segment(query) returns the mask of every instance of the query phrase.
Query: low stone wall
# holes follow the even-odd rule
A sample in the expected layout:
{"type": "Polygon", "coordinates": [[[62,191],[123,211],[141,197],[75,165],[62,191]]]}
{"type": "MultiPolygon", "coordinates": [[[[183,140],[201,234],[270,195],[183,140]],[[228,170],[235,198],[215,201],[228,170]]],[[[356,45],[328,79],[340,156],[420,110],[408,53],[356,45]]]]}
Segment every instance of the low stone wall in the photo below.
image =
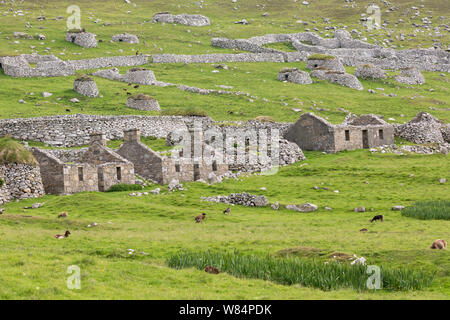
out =
{"type": "Polygon", "coordinates": [[[174,15],[167,12],[165,13],[156,13],[152,18],[152,22],[157,23],[172,23],[198,27],[202,26],[206,26],[210,25],[210,21],[208,17],[202,15],[196,14],[182,14],[174,15]]]}
{"type": "Polygon", "coordinates": [[[213,54],[191,55],[163,54],[156,54],[152,56],[153,60],[153,63],[208,63],[231,62],[284,62],[285,60],[283,53],[241,53],[239,54],[213,54]]]}
{"type": "Polygon", "coordinates": [[[68,60],[67,62],[76,70],[80,70],[91,69],[112,67],[131,66],[137,66],[147,64],[149,60],[149,55],[134,55],[132,56],[118,56],[97,58],[77,60],[68,60]]]}
{"type": "MultiPolygon", "coordinates": [[[[79,114],[77,115],[70,115],[15,119],[8,119],[0,120],[0,136],[8,134],[17,139],[39,141],[47,143],[52,146],[62,146],[69,147],[85,145],[89,143],[89,134],[95,132],[105,132],[108,139],[122,139],[124,130],[135,128],[140,129],[142,136],[151,136],[164,138],[172,131],[179,128],[184,125],[186,121],[192,121],[193,117],[169,116],[106,116],[84,115],[79,114]]],[[[201,118],[205,123],[213,121],[208,118],[201,118]]]]}
{"type": "Polygon", "coordinates": [[[133,66],[137,66],[147,64],[149,60],[149,55],[127,56],[118,56],[87,59],[75,60],[70,60],[64,61],[52,55],[25,54],[23,55],[0,58],[0,64],[5,74],[14,77],[46,77],[67,76],[75,74],[75,70],[81,70],[103,68],[110,67],[133,66]],[[29,63],[35,63],[36,67],[32,68],[29,63]]]}
{"type": "Polygon", "coordinates": [[[12,164],[6,164],[0,165],[0,178],[4,180],[4,184],[0,189],[0,205],[7,202],[17,199],[23,199],[40,197],[45,194],[40,172],[39,167],[36,167],[28,165],[11,163],[12,164]]]}
{"type": "Polygon", "coordinates": [[[204,129],[215,127],[221,130],[226,134],[228,130],[234,131],[241,130],[249,132],[253,129],[256,133],[259,129],[278,129],[281,138],[287,130],[292,124],[288,123],[268,122],[263,122],[254,120],[248,121],[238,121],[231,123],[214,122],[211,118],[205,117],[159,116],[103,116],[78,114],[76,115],[67,115],[29,118],[7,119],[0,119],[0,136],[9,134],[14,138],[25,140],[41,141],[53,146],[59,146],[70,147],[86,145],[90,142],[89,134],[95,132],[104,132],[107,139],[123,139],[123,131],[136,128],[140,129],[141,135],[145,137],[150,136],[161,138],[165,138],[172,132],[183,127],[195,120],[201,121],[204,129]]]}

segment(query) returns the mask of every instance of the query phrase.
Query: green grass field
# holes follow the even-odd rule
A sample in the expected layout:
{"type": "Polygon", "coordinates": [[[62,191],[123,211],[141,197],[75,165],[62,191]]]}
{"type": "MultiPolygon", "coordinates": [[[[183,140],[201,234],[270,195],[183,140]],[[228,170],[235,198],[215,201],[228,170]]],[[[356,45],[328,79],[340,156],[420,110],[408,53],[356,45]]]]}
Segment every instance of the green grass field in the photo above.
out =
{"type": "Polygon", "coordinates": [[[0,298],[41,299],[59,298],[88,299],[150,298],[155,299],[435,299],[449,299],[450,285],[450,258],[447,250],[436,251],[429,248],[433,241],[440,238],[449,239],[450,221],[420,220],[402,216],[400,212],[390,210],[393,205],[410,205],[420,200],[448,200],[449,186],[439,183],[440,176],[450,168],[445,156],[422,156],[372,155],[366,150],[329,155],[308,151],[306,161],[282,169],[276,176],[253,176],[210,186],[199,183],[184,184],[188,190],[168,194],[165,187],[161,195],[130,197],[127,192],[99,193],[82,193],[69,196],[47,196],[37,201],[45,203],[45,207],[29,211],[21,208],[38,200],[28,200],[6,205],[7,210],[0,218],[1,251],[0,298]],[[296,285],[282,285],[269,281],[233,277],[225,273],[213,275],[194,269],[175,270],[168,267],[165,260],[182,250],[236,250],[247,254],[276,256],[280,250],[293,249],[294,255],[315,261],[326,261],[335,252],[366,257],[369,264],[392,268],[407,268],[437,274],[431,286],[419,291],[393,291],[361,292],[345,289],[327,291],[296,285]],[[308,201],[317,204],[321,209],[312,213],[299,213],[283,209],[232,207],[231,216],[222,215],[226,205],[201,202],[199,197],[243,191],[266,195],[270,202],[278,201],[283,205],[308,201]],[[67,267],[74,264],[80,266],[82,273],[82,290],[66,289],[67,267]],[[67,228],[73,233],[68,239],[54,240],[53,235],[64,232],[67,228]],[[208,218],[204,223],[196,224],[193,218],[201,212],[207,212],[208,218]],[[352,208],[363,205],[374,212],[354,213],[352,208]],[[376,214],[384,214],[384,222],[372,223],[368,221],[376,214]],[[70,216],[65,220],[57,219],[57,213],[68,211],[70,216]],[[330,187],[330,191],[313,189],[314,185],[330,187]],[[129,255],[127,249],[134,249],[137,253],[129,255]],[[99,223],[97,227],[87,228],[94,222],[99,223]],[[369,228],[367,233],[358,232],[362,228],[369,228]],[[323,210],[324,206],[333,207],[332,211],[323,210]]]}
{"type": "MultiPolygon", "coordinates": [[[[450,239],[450,220],[418,220],[391,209],[395,205],[411,206],[422,201],[449,201],[450,185],[438,181],[449,176],[450,162],[445,155],[393,155],[360,150],[334,154],[305,152],[306,160],[281,169],[277,174],[244,176],[218,184],[185,183],[186,190],[168,194],[166,186],[149,186],[144,191],[162,187],[161,195],[130,197],[129,192],[83,193],[66,196],[52,196],[9,203],[0,218],[0,299],[450,299],[450,250],[431,250],[430,246],[435,239],[450,239]],[[181,252],[231,252],[235,250],[258,259],[300,259],[306,264],[319,265],[336,262],[334,257],[364,256],[369,264],[392,270],[405,269],[434,276],[432,282],[418,290],[357,290],[347,286],[327,291],[298,283],[288,284],[231,271],[213,275],[194,267],[174,269],[167,262],[181,252]],[[222,215],[226,205],[203,202],[199,197],[244,192],[268,196],[270,203],[279,201],[281,210],[233,206],[230,216],[222,215]],[[67,289],[67,267],[77,265],[81,270],[81,290],[67,289]],[[320,206],[317,212],[303,213],[286,210],[284,205],[310,202],[320,206]],[[197,225],[193,218],[203,212],[207,212],[207,220],[197,225]],[[70,229],[71,236],[60,241],[52,237],[70,229]],[[46,202],[43,207],[31,210],[22,209],[36,202],[46,202]],[[377,214],[384,214],[384,222],[369,222],[377,214]],[[369,211],[357,214],[352,209],[364,205],[369,211]],[[70,213],[66,219],[56,218],[62,210],[70,213]],[[314,190],[314,186],[326,187],[330,190],[314,190]]],[[[211,37],[245,38],[270,33],[293,33],[316,27],[325,34],[324,26],[338,25],[361,30],[369,42],[382,41],[387,35],[378,30],[371,34],[362,30],[359,19],[371,1],[357,1],[354,8],[343,8],[345,2],[336,0],[312,1],[309,7],[290,0],[271,0],[257,1],[205,0],[201,10],[195,1],[135,1],[136,8],[121,1],[26,1],[21,4],[0,4],[0,56],[28,53],[54,54],[63,59],[73,59],[134,54],[136,50],[146,54],[163,53],[194,54],[233,51],[211,47],[211,37]],[[77,3],[82,11],[82,26],[102,40],[98,48],[84,49],[65,41],[67,7],[77,3]],[[148,23],[155,12],[199,13],[209,16],[213,25],[201,28],[148,23]],[[141,44],[110,43],[111,35],[123,32],[138,34],[141,44]],[[15,39],[11,36],[14,31],[46,35],[46,41],[15,39]],[[29,14],[14,17],[9,7],[29,14]],[[248,26],[233,23],[244,18],[251,22],[248,26]],[[330,18],[332,25],[324,24],[322,17],[330,18]],[[40,15],[47,16],[45,21],[35,20],[40,15]],[[307,27],[296,20],[309,21],[307,27]],[[28,20],[33,28],[25,28],[28,20]],[[63,20],[52,20],[63,15],[63,20]]],[[[259,116],[269,116],[278,121],[295,122],[300,115],[293,108],[314,112],[339,124],[347,114],[342,109],[358,114],[372,113],[396,120],[388,122],[406,122],[420,111],[427,111],[443,121],[450,122],[450,77],[436,72],[424,72],[427,84],[412,87],[396,83],[393,78],[396,72],[389,72],[389,78],[383,81],[363,81],[363,92],[316,80],[309,86],[276,81],[277,72],[286,66],[305,70],[305,63],[225,63],[229,69],[216,69],[214,64],[151,64],[144,66],[154,71],[158,80],[212,89],[224,85],[254,95],[253,102],[246,96],[204,95],[184,92],[172,87],[141,86],[131,92],[148,94],[159,100],[163,113],[174,113],[194,109],[205,113],[215,120],[228,121],[253,119],[259,116]]],[[[140,114],[158,114],[126,108],[125,84],[94,77],[103,98],[89,99],[72,91],[74,77],[20,79],[8,77],[0,70],[0,119],[76,113],[111,115],[140,114]],[[41,97],[44,90],[54,94],[48,98],[41,97]],[[69,102],[75,96],[81,103],[69,102]]],[[[430,47],[434,42],[427,32],[418,32],[412,41],[396,41],[395,35],[415,33],[409,18],[417,1],[396,0],[398,10],[386,14],[387,7],[381,4],[384,19],[389,19],[395,46],[401,48],[430,47]],[[408,22],[394,26],[399,17],[408,22]]],[[[447,0],[427,0],[420,16],[433,15],[435,24],[449,24],[449,8],[447,0]]],[[[167,151],[163,140],[150,138],[143,141],[157,151],[167,151]]],[[[290,46],[278,44],[269,47],[290,51],[290,46]]],[[[449,45],[448,36],[442,28],[442,43],[449,45]]],[[[108,146],[116,148],[122,141],[110,141],[108,146]]],[[[29,142],[33,146],[45,147],[42,143],[29,142]]],[[[130,68],[118,68],[123,72],[130,68]]]]}

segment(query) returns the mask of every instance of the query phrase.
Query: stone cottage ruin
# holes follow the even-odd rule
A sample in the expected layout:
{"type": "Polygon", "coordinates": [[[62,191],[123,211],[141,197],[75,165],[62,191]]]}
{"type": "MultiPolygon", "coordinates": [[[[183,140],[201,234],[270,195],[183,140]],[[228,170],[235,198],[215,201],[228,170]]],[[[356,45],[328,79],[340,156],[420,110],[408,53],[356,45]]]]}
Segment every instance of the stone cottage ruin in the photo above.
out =
{"type": "Polygon", "coordinates": [[[208,146],[203,143],[202,131],[189,128],[189,134],[191,139],[190,152],[184,152],[186,149],[179,151],[176,157],[170,156],[163,156],[151,149],[140,141],[140,130],[134,129],[124,131],[124,142],[117,153],[134,164],[136,173],[145,178],[156,181],[161,184],[165,184],[175,179],[181,181],[196,181],[201,179],[206,181],[212,172],[217,176],[222,175],[228,171],[228,165],[223,163],[217,163],[211,160],[211,163],[202,157],[197,159],[195,156],[195,150],[200,151],[199,155],[203,155],[205,150],[208,146]],[[202,141],[197,144],[196,141],[202,141]]]}
{"type": "Polygon", "coordinates": [[[358,118],[352,118],[340,125],[334,125],[322,118],[311,113],[307,113],[302,115],[294,125],[286,132],[285,137],[288,140],[294,142],[303,150],[315,150],[333,153],[345,150],[351,150],[376,147],[384,145],[389,145],[394,143],[394,127],[375,115],[363,115],[358,118]]]}
{"type": "Polygon", "coordinates": [[[32,148],[32,152],[39,163],[42,180],[46,193],[55,194],[69,194],[77,192],[90,191],[105,191],[115,184],[135,184],[134,165],[130,162],[106,146],[106,139],[104,134],[92,134],[89,148],[77,150],[45,150],[37,148],[32,148]]]}
{"type": "Polygon", "coordinates": [[[96,35],[85,31],[84,29],[80,30],[71,30],[66,33],[66,41],[71,42],[75,44],[86,48],[90,48],[97,47],[98,43],[97,45],[96,35]]]}

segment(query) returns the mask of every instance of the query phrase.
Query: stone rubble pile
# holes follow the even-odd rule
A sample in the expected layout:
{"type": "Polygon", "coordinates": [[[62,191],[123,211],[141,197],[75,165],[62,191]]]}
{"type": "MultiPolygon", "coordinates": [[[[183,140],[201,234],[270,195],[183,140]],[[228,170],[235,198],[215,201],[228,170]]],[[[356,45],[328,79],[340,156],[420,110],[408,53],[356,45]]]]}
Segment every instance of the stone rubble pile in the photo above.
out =
{"type": "Polygon", "coordinates": [[[420,85],[425,83],[425,79],[421,72],[417,69],[413,67],[409,68],[402,69],[400,75],[395,77],[396,81],[402,83],[412,85],[420,85]]]}
{"type": "Polygon", "coordinates": [[[260,196],[254,195],[244,192],[240,193],[233,193],[228,196],[221,195],[210,197],[201,197],[202,200],[210,202],[223,203],[235,205],[239,205],[255,207],[263,207],[268,206],[269,202],[265,196],[260,196]]]}
{"type": "Polygon", "coordinates": [[[427,143],[436,143],[440,144],[444,142],[450,143],[448,134],[449,130],[449,124],[446,124],[436,118],[430,114],[425,112],[419,112],[413,119],[408,122],[404,124],[394,126],[395,130],[395,135],[409,141],[420,144],[427,143]]]}
{"type": "Polygon", "coordinates": [[[158,13],[152,16],[152,22],[157,23],[170,23],[186,25],[191,26],[197,26],[197,27],[210,25],[210,21],[208,17],[202,15],[196,14],[184,14],[174,15],[167,12],[162,13],[158,13]]]}

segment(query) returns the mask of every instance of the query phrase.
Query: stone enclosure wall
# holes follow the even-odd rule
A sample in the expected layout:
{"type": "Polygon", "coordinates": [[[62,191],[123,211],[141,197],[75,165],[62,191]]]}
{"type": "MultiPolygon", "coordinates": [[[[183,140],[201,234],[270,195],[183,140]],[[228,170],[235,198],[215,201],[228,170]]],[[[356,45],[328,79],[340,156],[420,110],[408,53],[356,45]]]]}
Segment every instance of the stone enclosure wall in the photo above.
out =
{"type": "Polygon", "coordinates": [[[70,60],[64,61],[52,55],[44,56],[36,54],[24,54],[17,56],[0,58],[0,64],[6,75],[17,77],[44,77],[67,76],[75,74],[75,70],[81,70],[110,67],[131,66],[137,66],[147,64],[149,56],[148,55],[126,56],[120,56],[97,58],[77,60],[70,60]],[[36,64],[35,68],[31,67],[30,63],[36,64]]]}
{"type": "Polygon", "coordinates": [[[39,169],[39,167],[22,164],[10,163],[12,164],[6,164],[0,165],[0,177],[4,182],[3,186],[0,189],[0,205],[13,200],[18,199],[36,198],[45,195],[44,189],[39,169]]]}

